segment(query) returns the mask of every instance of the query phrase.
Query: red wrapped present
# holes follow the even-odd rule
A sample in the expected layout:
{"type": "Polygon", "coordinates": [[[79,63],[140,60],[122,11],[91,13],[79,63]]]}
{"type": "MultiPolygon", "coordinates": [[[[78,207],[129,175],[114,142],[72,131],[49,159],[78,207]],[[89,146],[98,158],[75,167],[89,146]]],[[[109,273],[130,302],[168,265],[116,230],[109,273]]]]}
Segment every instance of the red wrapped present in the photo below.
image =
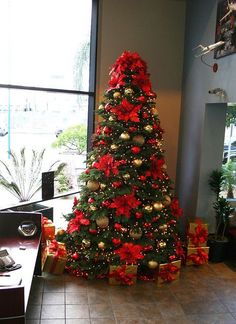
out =
{"type": "Polygon", "coordinates": [[[42,242],[44,242],[48,240],[53,240],[55,237],[55,226],[51,220],[46,217],[42,217],[42,242]]]}
{"type": "Polygon", "coordinates": [[[136,283],[137,275],[137,265],[128,265],[114,266],[110,265],[109,270],[109,284],[112,285],[128,285],[128,286],[132,285],[136,283]]]}
{"type": "Polygon", "coordinates": [[[197,220],[193,223],[191,223],[189,224],[188,235],[188,247],[196,247],[200,246],[204,247],[207,246],[208,232],[208,224],[204,223],[202,223],[199,219],[195,219],[197,220]]]}
{"type": "Polygon", "coordinates": [[[158,271],[157,282],[158,286],[160,286],[166,283],[169,283],[173,281],[175,281],[180,278],[179,277],[181,265],[181,260],[177,260],[169,263],[160,264],[159,267],[158,271]]]}
{"type": "Polygon", "coordinates": [[[65,245],[64,243],[57,242],[56,240],[52,240],[46,247],[43,251],[42,254],[42,271],[54,274],[63,274],[67,259],[67,255],[65,245]]]}
{"type": "Polygon", "coordinates": [[[201,265],[203,264],[208,263],[209,247],[193,247],[195,248],[188,247],[187,254],[187,258],[186,265],[201,265]]]}

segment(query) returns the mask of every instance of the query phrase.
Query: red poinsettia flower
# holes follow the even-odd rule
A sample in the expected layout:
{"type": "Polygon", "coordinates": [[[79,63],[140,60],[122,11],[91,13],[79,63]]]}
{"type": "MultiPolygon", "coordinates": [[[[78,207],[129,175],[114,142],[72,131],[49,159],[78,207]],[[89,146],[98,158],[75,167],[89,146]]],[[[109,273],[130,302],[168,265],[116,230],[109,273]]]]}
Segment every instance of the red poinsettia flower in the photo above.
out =
{"type": "Polygon", "coordinates": [[[126,75],[124,74],[113,73],[113,74],[109,82],[109,86],[110,86],[109,90],[110,90],[121,87],[121,86],[125,85],[124,77],[125,79],[126,75]]]}
{"type": "Polygon", "coordinates": [[[150,92],[151,90],[151,83],[149,79],[147,74],[141,72],[141,73],[132,76],[133,82],[133,84],[138,86],[139,87],[145,92],[150,92]]]}
{"type": "Polygon", "coordinates": [[[128,264],[136,264],[138,259],[143,259],[144,257],[142,253],[141,254],[142,248],[142,246],[138,244],[128,243],[124,243],[121,248],[118,249],[113,252],[116,254],[118,254],[121,260],[128,264]]]}
{"type": "Polygon", "coordinates": [[[163,179],[164,177],[164,173],[162,169],[162,167],[165,163],[164,159],[163,158],[159,159],[154,156],[152,156],[151,159],[151,166],[150,171],[154,180],[158,179],[163,179]]]}
{"type": "Polygon", "coordinates": [[[177,198],[173,198],[170,206],[172,214],[177,218],[180,218],[183,214],[183,210],[180,208],[178,199],[177,198]]]}
{"type": "Polygon", "coordinates": [[[107,155],[102,156],[98,162],[93,163],[93,167],[97,168],[99,170],[103,171],[106,177],[109,177],[111,174],[116,175],[119,173],[118,167],[120,164],[121,163],[117,161],[109,154],[105,154],[107,155]]]}
{"type": "Polygon", "coordinates": [[[121,104],[114,107],[110,110],[113,113],[117,115],[118,120],[124,121],[128,122],[127,121],[139,122],[140,121],[139,118],[138,113],[140,110],[142,106],[143,105],[138,105],[130,103],[129,101],[124,98],[123,100],[122,98],[121,104]]]}
{"type": "Polygon", "coordinates": [[[134,208],[136,208],[142,203],[138,200],[137,200],[133,192],[132,194],[118,196],[112,200],[114,201],[108,206],[111,208],[115,208],[116,210],[116,216],[122,216],[122,215],[128,218],[130,217],[131,211],[134,208]]]}
{"type": "Polygon", "coordinates": [[[85,216],[83,212],[76,209],[74,211],[75,218],[71,219],[68,224],[67,228],[67,232],[70,234],[71,234],[76,231],[79,232],[80,230],[80,225],[86,225],[86,226],[90,224],[90,222],[89,220],[85,218],[85,216]]]}

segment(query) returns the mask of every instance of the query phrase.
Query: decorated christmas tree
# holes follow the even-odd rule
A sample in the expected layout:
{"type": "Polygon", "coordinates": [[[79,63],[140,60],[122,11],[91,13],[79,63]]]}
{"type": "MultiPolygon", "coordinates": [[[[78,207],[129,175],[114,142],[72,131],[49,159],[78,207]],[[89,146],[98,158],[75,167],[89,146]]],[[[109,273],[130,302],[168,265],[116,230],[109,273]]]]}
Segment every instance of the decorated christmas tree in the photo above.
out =
{"type": "Polygon", "coordinates": [[[109,272],[109,266],[120,266],[121,271],[128,264],[138,264],[138,274],[141,279],[150,274],[150,270],[155,269],[159,264],[168,263],[180,259],[183,253],[177,227],[178,220],[182,213],[177,199],[174,194],[171,180],[168,175],[162,146],[163,134],[156,106],[156,95],[152,90],[146,64],[137,53],[131,53],[126,51],[117,60],[111,69],[109,86],[97,111],[100,117],[97,129],[93,137],[93,145],[87,160],[87,168],[81,176],[83,183],[78,201],[75,197],[72,213],[66,216],[68,222],[67,231],[58,238],[66,243],[68,254],[67,269],[75,275],[90,278],[107,276],[109,272]]]}

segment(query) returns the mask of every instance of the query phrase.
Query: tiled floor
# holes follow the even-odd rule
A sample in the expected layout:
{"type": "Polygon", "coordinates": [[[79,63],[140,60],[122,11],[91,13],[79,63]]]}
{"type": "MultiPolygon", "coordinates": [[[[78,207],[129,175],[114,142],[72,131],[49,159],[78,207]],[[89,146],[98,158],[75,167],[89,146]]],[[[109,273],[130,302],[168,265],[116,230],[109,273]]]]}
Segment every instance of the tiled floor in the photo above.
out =
{"type": "Polygon", "coordinates": [[[231,271],[224,263],[205,265],[197,268],[192,266],[182,267],[180,281],[161,287],[152,282],[139,282],[133,287],[109,286],[105,280],[90,281],[65,275],[61,276],[46,275],[42,277],[34,278],[27,315],[27,324],[107,324],[120,323],[124,324],[167,323],[181,324],[192,323],[204,324],[209,323],[236,323],[236,272],[231,271]]]}

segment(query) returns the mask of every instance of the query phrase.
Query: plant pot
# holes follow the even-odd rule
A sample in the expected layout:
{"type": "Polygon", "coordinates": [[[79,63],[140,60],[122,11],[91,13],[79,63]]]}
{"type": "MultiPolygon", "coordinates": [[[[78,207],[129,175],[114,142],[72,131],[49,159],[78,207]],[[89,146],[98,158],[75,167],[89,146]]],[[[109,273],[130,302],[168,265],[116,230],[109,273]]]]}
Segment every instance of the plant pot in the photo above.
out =
{"type": "Polygon", "coordinates": [[[215,263],[219,262],[223,262],[227,257],[228,246],[229,242],[228,239],[222,240],[209,239],[208,241],[209,251],[209,261],[215,263]]]}

